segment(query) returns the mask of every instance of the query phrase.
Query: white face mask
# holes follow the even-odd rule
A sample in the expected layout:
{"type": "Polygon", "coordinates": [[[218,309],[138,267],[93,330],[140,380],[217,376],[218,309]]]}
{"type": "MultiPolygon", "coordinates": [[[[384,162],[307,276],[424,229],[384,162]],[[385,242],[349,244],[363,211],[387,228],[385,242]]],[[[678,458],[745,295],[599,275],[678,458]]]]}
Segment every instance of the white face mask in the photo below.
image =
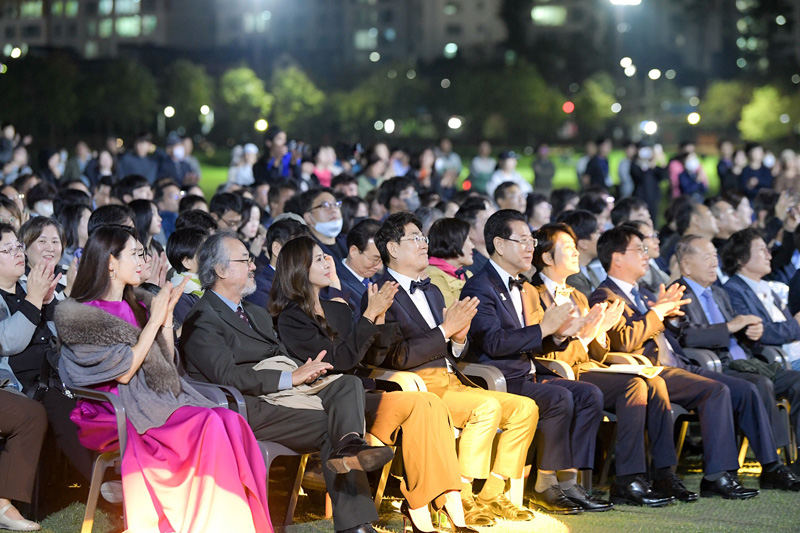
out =
{"type": "Polygon", "coordinates": [[[185,154],[185,149],[182,145],[178,144],[180,145],[175,145],[173,149],[173,157],[176,159],[181,160],[184,158],[185,154]]]}
{"type": "Polygon", "coordinates": [[[52,217],[54,209],[52,201],[47,200],[43,200],[35,203],[34,210],[42,216],[47,217],[52,217]]]}
{"type": "Polygon", "coordinates": [[[688,157],[685,163],[685,166],[688,171],[694,173],[700,168],[700,160],[695,157],[688,157]]]}
{"type": "Polygon", "coordinates": [[[763,164],[766,168],[770,169],[775,165],[776,159],[774,155],[770,153],[769,153],[765,155],[763,160],[763,164]]]}
{"type": "Polygon", "coordinates": [[[317,222],[314,227],[315,231],[325,236],[330,238],[334,238],[338,236],[342,229],[343,223],[343,219],[339,219],[333,220],[326,222],[317,222]]]}

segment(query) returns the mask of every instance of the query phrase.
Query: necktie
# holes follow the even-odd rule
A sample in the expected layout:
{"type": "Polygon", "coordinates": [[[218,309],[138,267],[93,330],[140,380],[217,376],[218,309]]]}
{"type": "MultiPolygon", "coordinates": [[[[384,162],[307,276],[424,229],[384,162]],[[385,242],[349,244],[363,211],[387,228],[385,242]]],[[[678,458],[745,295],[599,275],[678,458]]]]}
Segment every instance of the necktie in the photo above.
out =
{"type": "Polygon", "coordinates": [[[648,311],[647,307],[641,297],[638,287],[634,286],[631,290],[631,294],[633,295],[634,299],[634,303],[639,311],[644,314],[648,311]]]}
{"type": "Polygon", "coordinates": [[[523,286],[523,280],[519,278],[513,278],[509,277],[508,284],[509,290],[513,289],[515,287],[522,292],[523,286]]]}
{"type": "Polygon", "coordinates": [[[456,278],[459,279],[466,279],[465,277],[466,273],[466,269],[463,267],[461,267],[454,272],[456,278]]]}
{"type": "Polygon", "coordinates": [[[368,289],[369,288],[370,282],[368,278],[364,278],[361,282],[364,286],[364,287],[368,289]]]}
{"type": "Polygon", "coordinates": [[[236,314],[249,326],[250,326],[250,324],[249,320],[245,314],[241,305],[239,306],[238,306],[236,310],[236,314]]]}
{"type": "Polygon", "coordinates": [[[413,293],[418,289],[423,291],[427,291],[429,287],[430,283],[430,277],[420,281],[412,281],[410,287],[410,294],[415,294],[413,293]]]}
{"type": "MultiPolygon", "coordinates": [[[[726,321],[713,297],[713,292],[708,288],[700,295],[704,298],[709,315],[709,322],[712,324],[717,324],[726,322],[726,321]]],[[[733,360],[745,359],[748,358],[746,354],[733,336],[730,336],[729,343],[729,352],[733,360]]]]}

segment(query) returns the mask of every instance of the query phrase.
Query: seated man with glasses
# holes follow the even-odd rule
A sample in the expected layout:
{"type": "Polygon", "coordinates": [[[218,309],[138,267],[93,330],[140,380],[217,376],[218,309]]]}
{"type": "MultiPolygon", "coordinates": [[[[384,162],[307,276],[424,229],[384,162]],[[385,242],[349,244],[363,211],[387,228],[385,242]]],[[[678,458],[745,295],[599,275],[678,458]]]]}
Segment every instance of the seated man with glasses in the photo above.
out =
{"type": "Polygon", "coordinates": [[[341,291],[356,316],[360,314],[361,300],[369,285],[373,282],[373,278],[380,269],[382,265],[380,254],[374,242],[375,236],[381,225],[378,221],[368,219],[360,222],[353,227],[347,235],[346,240],[348,251],[347,257],[342,262],[336,262],[336,273],[341,284],[341,291]]]}
{"type": "MultiPolygon", "coordinates": [[[[428,265],[428,238],[423,235],[421,221],[411,213],[397,213],[389,216],[375,236],[375,243],[386,268],[384,275],[376,282],[381,286],[388,281],[398,283],[400,287],[386,315],[386,322],[398,323],[398,334],[389,347],[384,364],[398,370],[412,371],[422,378],[428,390],[441,398],[449,409],[454,427],[462,429],[459,447],[459,463],[463,486],[461,496],[468,525],[487,525],[495,516],[511,520],[530,520],[534,516],[529,510],[515,506],[504,494],[506,479],[522,477],[528,451],[538,420],[538,407],[530,398],[478,388],[458,370],[456,363],[466,348],[468,332],[479,302],[476,298],[466,298],[445,309],[442,293],[428,279],[420,279],[428,265]],[[487,479],[479,495],[473,498],[472,481],[476,479],[487,479]],[[503,430],[497,440],[496,455],[492,463],[492,446],[499,428],[503,430]]],[[[361,303],[362,313],[368,304],[366,294],[361,303]]]]}
{"type": "Polygon", "coordinates": [[[242,200],[240,196],[232,193],[219,193],[212,197],[209,207],[210,214],[216,220],[219,231],[237,231],[243,220],[242,209],[242,200]]]}
{"type": "Polygon", "coordinates": [[[638,284],[653,293],[657,293],[661,285],[668,286],[670,283],[670,275],[661,268],[657,261],[661,254],[659,234],[654,229],[651,223],[644,221],[636,221],[633,220],[622,223],[627,227],[635,229],[644,235],[644,244],[647,249],[649,259],[648,264],[649,267],[647,273],[639,280],[638,284]]]}
{"type": "MultiPolygon", "coordinates": [[[[508,392],[533,399],[539,408],[539,420],[534,442],[537,460],[538,474],[531,506],[540,510],[558,514],[571,514],[612,509],[608,502],[591,499],[576,483],[578,469],[593,469],[595,439],[602,419],[602,394],[596,385],[563,379],[534,362],[535,355],[557,351],[565,338],[578,334],[583,325],[583,320],[571,320],[573,305],[569,302],[559,306],[552,306],[543,313],[537,299],[534,306],[535,289],[519,275],[530,269],[537,241],[532,235],[524,215],[516,210],[504,209],[493,214],[486,223],[483,236],[491,259],[483,270],[468,280],[461,293],[462,297],[473,297],[481,300],[470,330],[469,359],[499,368],[504,373],[508,392]]],[[[593,319],[600,314],[596,309],[591,315],[593,319]]]]}
{"type": "Polygon", "coordinates": [[[313,237],[318,243],[324,253],[333,257],[339,264],[348,254],[345,235],[340,236],[343,224],[341,209],[341,201],[337,200],[332,189],[328,188],[317,188],[302,193],[298,199],[298,212],[304,219],[313,237]]]}
{"type": "MultiPolygon", "coordinates": [[[[719,496],[728,499],[745,499],[759,495],[759,490],[745,488],[739,483],[737,473],[739,467],[733,408],[760,401],[756,390],[750,383],[702,368],[689,361],[677,341],[665,328],[664,319],[683,315],[681,307],[691,301],[683,298],[684,287],[672,284],[668,289],[660,288],[658,296],[638,286],[638,280],[646,273],[648,266],[648,248],[643,244],[644,236],[635,229],[623,225],[604,232],[598,241],[598,257],[609,275],[590,297],[589,305],[606,302],[610,304],[620,300],[625,304],[622,319],[608,330],[611,351],[642,354],[654,364],[665,367],[659,375],[665,382],[670,401],[688,410],[696,409],[700,420],[703,449],[704,476],[700,486],[700,495],[704,497],[719,496]]],[[[689,501],[695,497],[679,484],[679,480],[669,465],[653,469],[654,480],[676,481],[672,491],[678,500],[689,501]]]]}

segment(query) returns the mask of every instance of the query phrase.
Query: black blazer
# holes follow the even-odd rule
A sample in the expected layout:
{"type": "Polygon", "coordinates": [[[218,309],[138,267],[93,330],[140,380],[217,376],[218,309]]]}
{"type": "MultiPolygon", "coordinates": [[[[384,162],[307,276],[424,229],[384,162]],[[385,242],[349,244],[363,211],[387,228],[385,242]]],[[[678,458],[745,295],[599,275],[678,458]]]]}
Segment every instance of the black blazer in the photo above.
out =
{"type": "MultiPolygon", "coordinates": [[[[212,291],[208,290],[191,310],[184,321],[179,350],[185,361],[187,372],[193,379],[236,387],[244,396],[249,410],[259,410],[258,396],[277,392],[281,373],[277,370],[253,370],[253,366],[262,360],[277,356],[291,356],[277,338],[270,316],[265,309],[249,302],[242,302],[243,309],[250,322],[250,327],[212,291]]],[[[305,360],[297,362],[302,364],[305,360]]]]}
{"type": "Polygon", "coordinates": [[[350,372],[363,364],[380,365],[385,357],[388,346],[396,334],[395,324],[375,325],[363,317],[354,324],[352,310],[344,303],[328,300],[320,300],[327,323],[336,334],[335,338],[331,338],[327,331],[305,313],[296,302],[291,302],[277,317],[277,327],[278,333],[288,352],[297,359],[303,361],[316,358],[321,350],[327,350],[323,360],[333,365],[335,372],[344,373],[350,372]]]}
{"type": "Polygon", "coordinates": [[[358,319],[360,315],[360,308],[361,300],[367,289],[341,261],[335,261],[337,275],[341,283],[341,291],[344,298],[347,302],[354,314],[354,318],[358,319]]]}
{"type": "MultiPolygon", "coordinates": [[[[676,335],[682,347],[708,349],[714,351],[722,362],[730,362],[729,345],[730,334],[726,323],[710,324],[704,312],[698,296],[692,289],[683,277],[675,281],[685,287],[684,298],[691,298],[691,303],[682,306],[683,316],[677,317],[677,323],[673,320],[667,322],[667,327],[676,335]]],[[[732,308],[728,295],[724,289],[715,285],[711,285],[712,294],[726,322],[734,319],[737,315],[732,308]]],[[[743,329],[737,337],[739,344],[748,355],[753,356],[748,345],[753,344],[743,336],[743,329]]]]}
{"type": "MultiPolygon", "coordinates": [[[[393,302],[386,314],[386,323],[397,323],[396,333],[390,344],[386,357],[380,366],[402,370],[414,371],[431,368],[446,368],[445,359],[449,359],[451,364],[460,380],[466,384],[472,384],[457,368],[455,359],[451,356],[451,342],[445,342],[443,335],[438,327],[430,328],[406,292],[400,287],[393,302]]],[[[431,284],[424,293],[437,326],[443,322],[442,310],[445,306],[443,295],[435,285],[431,284]]],[[[387,271],[376,282],[381,286],[388,281],[397,282],[387,271]]],[[[362,314],[367,305],[367,294],[362,297],[361,308],[362,314]]],[[[462,353],[466,354],[469,348],[468,343],[462,353]]]]}

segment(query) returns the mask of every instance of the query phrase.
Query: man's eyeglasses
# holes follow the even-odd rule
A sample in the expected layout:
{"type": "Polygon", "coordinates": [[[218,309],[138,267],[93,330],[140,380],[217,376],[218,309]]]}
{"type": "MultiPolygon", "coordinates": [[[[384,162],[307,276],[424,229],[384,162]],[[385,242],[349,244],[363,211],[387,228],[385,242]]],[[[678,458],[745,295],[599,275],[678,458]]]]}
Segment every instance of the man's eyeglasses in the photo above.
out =
{"type": "Polygon", "coordinates": [[[312,211],[318,209],[322,209],[326,211],[332,211],[335,209],[341,209],[342,201],[337,201],[333,203],[328,202],[324,202],[317,206],[310,208],[309,211],[312,211]]]}
{"type": "Polygon", "coordinates": [[[233,262],[249,263],[249,265],[255,264],[254,263],[256,258],[252,257],[247,258],[249,259],[231,259],[228,261],[233,262]]]}
{"type": "Polygon", "coordinates": [[[19,253],[24,253],[25,248],[23,244],[19,242],[3,250],[0,250],[0,253],[7,254],[11,257],[15,256],[19,253]]]}
{"type": "Polygon", "coordinates": [[[401,238],[400,241],[413,241],[417,246],[428,245],[429,241],[428,237],[421,235],[414,235],[406,238],[401,238]]]}
{"type": "Polygon", "coordinates": [[[654,232],[653,234],[648,235],[644,235],[645,238],[655,239],[659,239],[659,234],[658,232],[654,232]]]}
{"type": "Polygon", "coordinates": [[[641,256],[647,255],[648,253],[648,246],[644,246],[640,248],[629,248],[625,249],[625,252],[631,251],[636,252],[641,256]]]}
{"type": "Polygon", "coordinates": [[[530,237],[532,238],[513,239],[511,238],[503,238],[509,241],[518,243],[522,245],[527,248],[528,247],[533,247],[535,248],[538,244],[538,239],[530,237]]]}
{"type": "Polygon", "coordinates": [[[236,228],[240,225],[241,225],[243,218],[233,219],[228,220],[221,217],[220,221],[224,223],[229,228],[236,228]]]}

